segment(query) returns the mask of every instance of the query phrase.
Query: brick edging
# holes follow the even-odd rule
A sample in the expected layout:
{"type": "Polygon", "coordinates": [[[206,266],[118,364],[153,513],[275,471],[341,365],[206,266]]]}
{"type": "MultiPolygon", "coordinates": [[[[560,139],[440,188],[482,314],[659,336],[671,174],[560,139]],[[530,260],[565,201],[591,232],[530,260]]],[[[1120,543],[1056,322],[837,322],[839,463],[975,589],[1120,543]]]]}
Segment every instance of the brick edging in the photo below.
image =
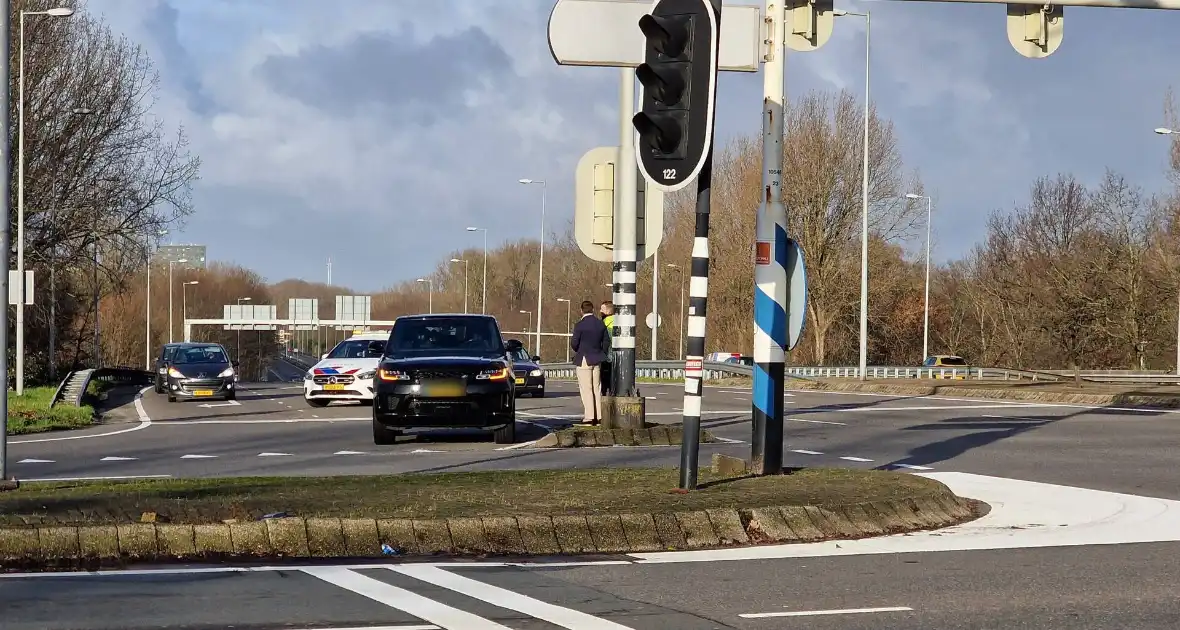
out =
{"type": "Polygon", "coordinates": [[[154,561],[234,558],[349,558],[382,557],[381,545],[389,545],[400,555],[546,555],[592,553],[630,553],[700,549],[768,543],[796,543],[859,538],[940,528],[972,520],[982,514],[982,504],[945,491],[899,500],[860,503],[843,506],[796,506],[706,510],[669,513],[572,516],[519,516],[435,519],[356,519],[291,517],[239,523],[192,525],[147,523],[100,526],[58,526],[0,529],[0,566],[41,566],[94,561],[154,561]]]}
{"type": "Polygon", "coordinates": [[[1043,392],[1008,389],[978,389],[965,386],[950,386],[942,387],[911,385],[898,385],[879,383],[843,383],[794,381],[789,382],[792,389],[819,391],[850,391],[908,395],[936,395],[972,398],[1016,400],[1100,406],[1111,405],[1124,405],[1149,408],[1180,408],[1180,396],[1123,394],[1076,394],[1057,392],[1043,392]]]}

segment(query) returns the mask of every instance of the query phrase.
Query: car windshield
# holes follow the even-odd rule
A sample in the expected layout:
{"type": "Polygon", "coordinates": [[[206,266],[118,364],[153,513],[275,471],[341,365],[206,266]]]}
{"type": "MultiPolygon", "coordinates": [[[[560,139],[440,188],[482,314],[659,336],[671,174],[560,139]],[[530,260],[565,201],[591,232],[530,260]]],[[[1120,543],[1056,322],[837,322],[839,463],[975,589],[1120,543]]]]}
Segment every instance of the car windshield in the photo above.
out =
{"type": "Polygon", "coordinates": [[[385,355],[393,357],[445,355],[504,355],[503,343],[494,321],[490,318],[476,317],[437,317],[429,318],[400,320],[394,325],[385,355]]]}
{"type": "Polygon", "coordinates": [[[380,358],[385,342],[380,340],[364,339],[350,339],[344,341],[339,344],[329,353],[328,358],[333,359],[376,358],[380,358]],[[370,349],[371,344],[375,344],[377,349],[370,349]]]}
{"type": "Polygon", "coordinates": [[[230,363],[224,352],[220,347],[214,346],[206,346],[204,347],[199,347],[180,349],[174,352],[173,363],[180,364],[217,363],[230,363]]]}
{"type": "Polygon", "coordinates": [[[531,358],[525,348],[516,348],[508,352],[513,361],[527,362],[531,362],[531,358]]]}

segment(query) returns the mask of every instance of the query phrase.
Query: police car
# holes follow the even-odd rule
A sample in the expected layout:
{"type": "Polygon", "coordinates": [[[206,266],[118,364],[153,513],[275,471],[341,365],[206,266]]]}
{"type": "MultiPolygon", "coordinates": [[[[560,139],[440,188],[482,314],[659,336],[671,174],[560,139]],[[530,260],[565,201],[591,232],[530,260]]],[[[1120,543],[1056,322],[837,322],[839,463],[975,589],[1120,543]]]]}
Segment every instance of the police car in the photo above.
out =
{"type": "Polygon", "coordinates": [[[311,407],[324,407],[333,401],[358,401],[364,404],[372,404],[374,395],[373,378],[389,335],[388,331],[358,332],[337,345],[307,372],[304,377],[305,400],[311,407]]]}

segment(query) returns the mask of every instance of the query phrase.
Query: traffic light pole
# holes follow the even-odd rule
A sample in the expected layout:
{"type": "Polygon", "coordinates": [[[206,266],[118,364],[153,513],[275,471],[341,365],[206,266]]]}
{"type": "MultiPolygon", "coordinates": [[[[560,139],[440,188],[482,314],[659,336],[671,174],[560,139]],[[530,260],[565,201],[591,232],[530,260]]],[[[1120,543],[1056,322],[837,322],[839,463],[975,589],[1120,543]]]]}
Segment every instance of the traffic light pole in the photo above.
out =
{"type": "Polygon", "coordinates": [[[768,52],[764,66],[763,170],[762,179],[763,197],[757,210],[756,223],[754,318],[755,328],[753,354],[754,361],[752,406],[753,432],[751,443],[751,469],[756,474],[779,474],[783,465],[785,362],[787,339],[787,217],[782,198],[782,177],[784,121],[784,12],[779,0],[765,0],[765,12],[770,30],[768,37],[768,52]]]}
{"type": "Polygon", "coordinates": [[[628,68],[620,68],[620,152],[616,178],[616,209],[613,228],[613,301],[616,309],[612,339],[614,358],[612,373],[612,398],[635,397],[636,324],[637,212],[637,178],[635,145],[631,118],[635,110],[635,72],[628,68]]]}

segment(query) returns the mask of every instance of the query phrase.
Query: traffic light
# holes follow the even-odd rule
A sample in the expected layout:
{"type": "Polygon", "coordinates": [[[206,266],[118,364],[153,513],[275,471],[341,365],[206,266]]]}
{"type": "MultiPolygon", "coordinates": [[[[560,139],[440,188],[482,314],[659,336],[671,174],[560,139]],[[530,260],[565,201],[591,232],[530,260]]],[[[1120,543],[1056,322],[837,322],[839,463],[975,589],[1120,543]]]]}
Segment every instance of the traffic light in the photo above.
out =
{"type": "Polygon", "coordinates": [[[678,190],[693,180],[700,171],[712,145],[716,78],[718,69],[718,37],[720,17],[711,0],[655,0],[651,12],[637,22],[646,40],[645,62],[637,67],[636,75],[641,84],[640,112],[633,117],[633,124],[637,132],[636,155],[646,181],[666,192],[678,190]]]}

